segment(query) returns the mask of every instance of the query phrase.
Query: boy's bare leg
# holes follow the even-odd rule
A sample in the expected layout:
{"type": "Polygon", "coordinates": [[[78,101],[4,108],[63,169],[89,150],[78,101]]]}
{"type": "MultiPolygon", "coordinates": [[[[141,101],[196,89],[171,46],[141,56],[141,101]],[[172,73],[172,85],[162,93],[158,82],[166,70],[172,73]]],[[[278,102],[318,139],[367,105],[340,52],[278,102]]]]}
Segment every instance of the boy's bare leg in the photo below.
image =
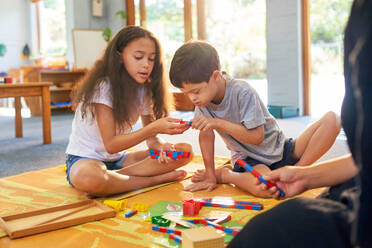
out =
{"type": "MultiPolygon", "coordinates": [[[[257,180],[251,173],[247,172],[234,172],[229,164],[224,166],[217,168],[215,172],[216,173],[217,183],[221,184],[222,183],[228,183],[233,184],[242,190],[251,194],[257,197],[267,198],[271,198],[275,191],[267,190],[262,190],[261,186],[257,185],[256,180],[257,180]]],[[[199,170],[193,175],[192,181],[195,182],[202,181],[204,178],[205,170],[199,170]]],[[[271,171],[267,166],[262,164],[254,165],[254,169],[260,173],[265,174],[271,171]]]]}
{"type": "Polygon", "coordinates": [[[147,151],[147,157],[141,161],[135,161],[135,159],[140,159],[145,156],[145,152],[135,152],[132,156],[128,155],[129,162],[134,161],[132,164],[128,164],[125,168],[115,171],[107,170],[103,162],[91,159],[82,159],[78,161],[71,167],[70,174],[70,179],[73,185],[79,190],[84,191],[92,195],[101,196],[123,192],[131,190],[150,186],[166,182],[183,179],[186,175],[186,172],[182,170],[178,171],[174,170],[186,164],[192,160],[192,156],[191,146],[187,144],[181,144],[175,149],[191,152],[191,157],[177,160],[172,160],[168,163],[164,164],[159,163],[157,159],[151,159],[147,151]]]}
{"type": "Polygon", "coordinates": [[[302,166],[310,165],[316,161],[330,149],[334,143],[340,131],[341,125],[339,117],[333,112],[327,112],[322,118],[315,122],[306,129],[296,140],[295,148],[293,153],[294,157],[301,158],[296,164],[302,166]]]}

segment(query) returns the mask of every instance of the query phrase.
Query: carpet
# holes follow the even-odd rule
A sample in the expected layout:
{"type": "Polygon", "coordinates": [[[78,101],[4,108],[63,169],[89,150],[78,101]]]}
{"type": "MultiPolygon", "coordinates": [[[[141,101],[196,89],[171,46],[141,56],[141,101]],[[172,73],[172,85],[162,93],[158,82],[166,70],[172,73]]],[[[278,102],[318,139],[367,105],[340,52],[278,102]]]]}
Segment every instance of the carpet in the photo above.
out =
{"type": "MultiPolygon", "coordinates": [[[[163,247],[155,243],[167,237],[163,234],[151,230],[152,224],[144,221],[144,216],[139,214],[129,218],[125,218],[123,213],[118,213],[116,217],[83,224],[58,230],[12,240],[0,229],[0,248],[49,247],[109,248],[114,247],[163,247]]],[[[50,168],[26,173],[0,179],[0,215],[3,216],[86,200],[87,196],[83,193],[75,190],[66,182],[63,165],[50,168]]],[[[191,183],[189,179],[181,181],[152,187],[110,197],[104,199],[128,199],[128,206],[136,202],[147,203],[151,207],[162,201],[168,201],[179,202],[185,199],[198,198],[231,197],[235,200],[256,201],[263,203],[266,211],[280,202],[273,199],[262,199],[251,196],[231,185],[224,184],[220,185],[212,192],[202,191],[192,193],[183,191],[183,187],[191,183]]],[[[228,209],[231,214],[232,220],[243,225],[256,215],[263,211],[228,209]]],[[[183,168],[190,174],[197,169],[203,168],[203,163],[200,155],[195,155],[193,161],[183,168]]],[[[220,166],[227,162],[227,158],[216,157],[216,165],[220,166]]],[[[320,190],[306,192],[305,196],[314,197],[319,194],[320,190]]],[[[202,211],[225,211],[225,209],[217,208],[207,208],[202,211]]],[[[178,247],[173,241],[169,243],[169,247],[178,247]]]]}

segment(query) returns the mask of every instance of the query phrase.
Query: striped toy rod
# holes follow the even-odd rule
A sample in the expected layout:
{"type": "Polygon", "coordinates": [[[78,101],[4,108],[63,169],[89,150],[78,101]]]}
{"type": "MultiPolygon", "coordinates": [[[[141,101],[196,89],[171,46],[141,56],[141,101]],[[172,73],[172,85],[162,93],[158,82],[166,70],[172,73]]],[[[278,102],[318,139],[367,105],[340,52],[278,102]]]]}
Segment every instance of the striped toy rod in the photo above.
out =
{"type": "MultiPolygon", "coordinates": [[[[233,201],[233,204],[249,205],[263,205],[262,203],[258,202],[241,201],[240,201],[233,201]]],[[[211,198],[205,198],[203,199],[202,200],[202,201],[209,202],[213,202],[215,201],[211,198]]],[[[216,204],[218,202],[221,202],[221,200],[216,200],[216,204]]],[[[223,200],[222,202],[224,202],[223,200]]],[[[228,202],[230,202],[229,200],[228,202]]]]}
{"type": "Polygon", "coordinates": [[[125,218],[129,218],[136,214],[137,214],[138,211],[136,210],[132,210],[134,211],[131,211],[125,214],[125,218]]]}
{"type": "Polygon", "coordinates": [[[177,235],[182,235],[182,231],[180,230],[168,228],[167,227],[157,226],[153,225],[155,226],[152,226],[152,230],[165,233],[173,233],[177,235]]]}
{"type": "MultiPolygon", "coordinates": [[[[168,151],[163,151],[165,152],[167,157],[171,157],[171,158],[176,160],[177,159],[187,158],[190,157],[190,152],[178,151],[174,151],[166,150],[168,151]]],[[[151,158],[155,159],[159,158],[161,151],[162,150],[149,150],[149,151],[151,158]]]]}
{"type": "Polygon", "coordinates": [[[224,204],[214,203],[206,201],[201,201],[202,206],[211,207],[229,208],[242,209],[257,210],[261,210],[264,208],[263,205],[259,205],[243,204],[232,204],[228,205],[224,204]]]}
{"type": "Polygon", "coordinates": [[[173,233],[169,233],[169,239],[171,239],[180,244],[182,244],[182,237],[173,233]]]}
{"type": "Polygon", "coordinates": [[[284,191],[278,187],[273,183],[269,181],[264,180],[262,177],[262,175],[247,163],[243,160],[239,158],[236,162],[242,167],[249,172],[263,183],[267,185],[269,188],[274,187],[276,187],[282,197],[285,195],[284,191]]]}
{"type": "Polygon", "coordinates": [[[185,124],[186,123],[190,126],[192,126],[192,121],[188,121],[180,120],[179,123],[181,124],[185,124]]]}
{"type": "Polygon", "coordinates": [[[200,219],[198,220],[187,220],[191,223],[196,224],[201,224],[207,226],[211,226],[216,229],[219,230],[220,230],[226,233],[234,236],[238,234],[239,232],[239,230],[236,230],[232,228],[226,227],[221,225],[207,220],[200,219]]]}

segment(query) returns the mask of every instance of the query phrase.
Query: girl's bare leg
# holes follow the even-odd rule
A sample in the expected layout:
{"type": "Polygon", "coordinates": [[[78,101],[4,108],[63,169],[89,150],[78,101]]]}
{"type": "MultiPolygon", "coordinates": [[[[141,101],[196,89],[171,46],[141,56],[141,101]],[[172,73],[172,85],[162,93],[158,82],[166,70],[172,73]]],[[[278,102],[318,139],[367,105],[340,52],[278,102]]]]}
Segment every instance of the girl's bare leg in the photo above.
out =
{"type": "Polygon", "coordinates": [[[155,159],[151,159],[147,152],[147,157],[139,162],[135,160],[145,157],[145,152],[136,152],[131,156],[130,154],[126,160],[128,162],[135,161],[131,164],[127,164],[125,168],[115,171],[107,170],[105,164],[101,161],[90,159],[82,159],[78,161],[71,167],[70,174],[70,179],[75,188],[96,196],[101,196],[113,194],[150,186],[166,182],[183,179],[186,175],[186,171],[176,171],[174,170],[186,164],[192,160],[192,155],[191,146],[187,144],[180,144],[180,146],[175,149],[191,152],[191,156],[188,158],[177,160],[173,160],[166,164],[161,164],[155,159]]]}
{"type": "MultiPolygon", "coordinates": [[[[148,152],[144,159],[137,161],[130,157],[131,153],[125,161],[123,165],[123,169],[116,171],[121,174],[139,176],[152,176],[162,174],[176,169],[185,165],[191,161],[193,157],[192,149],[190,145],[186,143],[180,143],[175,145],[176,150],[181,150],[186,152],[190,152],[190,158],[184,158],[175,160],[171,159],[168,163],[159,163],[157,159],[153,159],[149,156],[148,152]],[[133,161],[131,164],[126,164],[126,160],[133,161]]],[[[141,158],[141,154],[132,155],[141,158]]]]}

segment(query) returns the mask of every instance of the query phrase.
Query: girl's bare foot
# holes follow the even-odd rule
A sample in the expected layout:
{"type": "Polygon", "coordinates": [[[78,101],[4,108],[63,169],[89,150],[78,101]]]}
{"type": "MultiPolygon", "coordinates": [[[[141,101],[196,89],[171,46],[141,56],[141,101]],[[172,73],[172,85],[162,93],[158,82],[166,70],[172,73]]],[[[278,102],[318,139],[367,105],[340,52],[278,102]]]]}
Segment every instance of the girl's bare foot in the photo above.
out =
{"type": "MultiPolygon", "coordinates": [[[[220,167],[215,170],[216,177],[217,181],[217,183],[225,183],[225,181],[223,180],[225,173],[227,173],[232,170],[232,166],[227,164],[220,167]]],[[[192,177],[191,181],[194,183],[199,182],[204,180],[205,176],[205,170],[197,170],[192,177]]]]}

